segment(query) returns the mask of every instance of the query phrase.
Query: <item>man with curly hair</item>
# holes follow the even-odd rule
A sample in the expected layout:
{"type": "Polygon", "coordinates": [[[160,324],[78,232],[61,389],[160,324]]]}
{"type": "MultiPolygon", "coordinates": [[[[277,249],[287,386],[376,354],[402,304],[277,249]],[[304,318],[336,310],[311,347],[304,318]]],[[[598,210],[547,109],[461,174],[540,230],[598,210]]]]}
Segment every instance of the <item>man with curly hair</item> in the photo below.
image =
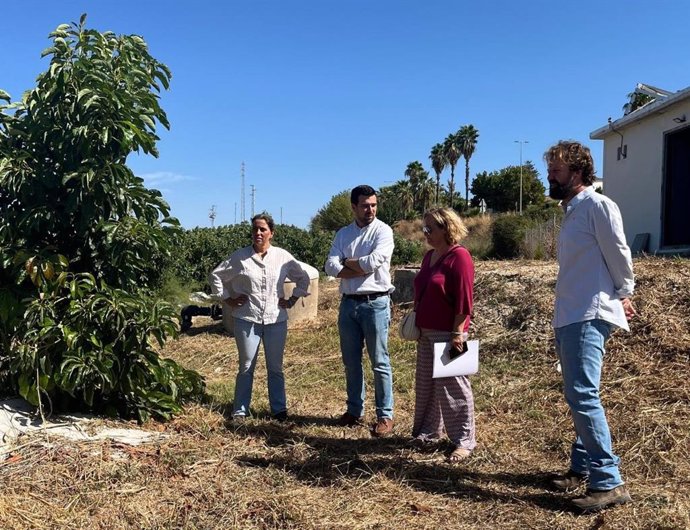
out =
{"type": "Polygon", "coordinates": [[[631,501],[619,471],[620,458],[613,453],[610,431],[599,394],[601,371],[605,352],[604,345],[613,327],[629,330],[628,319],[634,316],[635,310],[630,299],[634,289],[631,253],[625,238],[620,211],[615,203],[592,188],[595,177],[594,166],[590,150],[579,142],[561,141],[546,151],[543,158],[548,165],[549,197],[560,201],[565,213],[560,232],[558,246],[559,269],[556,290],[555,312],[553,320],[556,348],[562,370],[564,395],[573,417],[576,439],[572,446],[570,470],[552,481],[553,486],[562,491],[571,491],[587,481],[587,493],[572,500],[575,507],[582,512],[590,512],[631,501]]]}

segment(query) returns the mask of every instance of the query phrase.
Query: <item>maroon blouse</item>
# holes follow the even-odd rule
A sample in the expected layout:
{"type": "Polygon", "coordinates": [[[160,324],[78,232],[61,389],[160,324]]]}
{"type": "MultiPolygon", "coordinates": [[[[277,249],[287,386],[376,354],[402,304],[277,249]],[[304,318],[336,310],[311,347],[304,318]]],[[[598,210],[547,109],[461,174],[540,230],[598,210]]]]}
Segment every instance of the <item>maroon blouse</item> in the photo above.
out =
{"type": "MultiPolygon", "coordinates": [[[[433,266],[429,264],[433,250],[429,251],[425,256],[422,262],[421,268],[414,280],[416,315],[416,323],[418,327],[442,331],[453,331],[455,316],[459,314],[471,315],[473,306],[473,292],[474,270],[472,259],[466,248],[459,246],[450,248],[447,253],[439,258],[433,266]]],[[[469,318],[463,331],[467,332],[469,328],[469,318]]]]}

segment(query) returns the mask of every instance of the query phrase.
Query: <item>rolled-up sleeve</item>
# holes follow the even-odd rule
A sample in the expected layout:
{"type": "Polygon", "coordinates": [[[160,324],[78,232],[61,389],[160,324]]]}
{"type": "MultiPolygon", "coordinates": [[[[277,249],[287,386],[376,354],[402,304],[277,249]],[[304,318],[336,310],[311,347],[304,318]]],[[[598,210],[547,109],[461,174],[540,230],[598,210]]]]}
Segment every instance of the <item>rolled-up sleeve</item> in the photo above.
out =
{"type": "Polygon", "coordinates": [[[340,243],[341,237],[339,232],[335,237],[327,258],[324,268],[325,272],[330,276],[337,277],[344,267],[342,264],[343,253],[340,247],[340,243]]]}
{"type": "Polygon", "coordinates": [[[213,294],[223,300],[227,299],[230,295],[229,291],[224,287],[232,280],[236,273],[233,256],[230,257],[217,266],[209,275],[209,282],[213,294]]]}
{"type": "Polygon", "coordinates": [[[310,279],[308,274],[298,261],[291,256],[292,259],[287,262],[288,267],[287,276],[291,281],[295,282],[295,287],[292,292],[292,295],[298,297],[306,297],[309,293],[310,279]]]}
{"type": "Polygon", "coordinates": [[[634,289],[634,276],[631,252],[626,242],[621,214],[616,204],[611,202],[600,202],[594,210],[593,215],[595,235],[616,290],[616,295],[620,298],[626,298],[632,296],[634,289]]]}
{"type": "Polygon", "coordinates": [[[371,253],[358,259],[358,262],[363,271],[370,274],[386,263],[390,263],[394,249],[394,239],[392,229],[386,225],[382,225],[381,229],[377,232],[375,241],[371,253]]]}

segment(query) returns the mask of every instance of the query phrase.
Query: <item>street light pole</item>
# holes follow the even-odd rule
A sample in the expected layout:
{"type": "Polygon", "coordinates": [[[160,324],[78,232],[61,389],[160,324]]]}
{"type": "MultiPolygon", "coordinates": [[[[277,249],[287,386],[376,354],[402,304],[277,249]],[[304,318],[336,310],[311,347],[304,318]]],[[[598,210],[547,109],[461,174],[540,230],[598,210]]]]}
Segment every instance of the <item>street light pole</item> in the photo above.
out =
{"type": "Polygon", "coordinates": [[[522,150],[522,145],[530,142],[526,140],[515,140],[514,143],[519,143],[520,147],[520,177],[519,200],[519,212],[522,216],[523,206],[523,173],[522,150]]]}

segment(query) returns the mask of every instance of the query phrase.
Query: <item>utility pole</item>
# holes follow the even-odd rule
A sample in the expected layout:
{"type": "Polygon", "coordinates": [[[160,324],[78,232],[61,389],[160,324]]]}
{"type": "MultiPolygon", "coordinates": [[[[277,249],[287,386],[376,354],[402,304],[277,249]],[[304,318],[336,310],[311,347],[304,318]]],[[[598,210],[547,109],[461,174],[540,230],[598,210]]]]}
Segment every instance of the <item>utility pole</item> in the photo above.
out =
{"type": "Polygon", "coordinates": [[[209,216],[211,223],[211,228],[215,227],[214,226],[214,221],[216,217],[216,205],[212,205],[209,212],[209,216]]]}
{"type": "Polygon", "coordinates": [[[235,202],[234,205],[234,224],[237,224],[237,202],[235,202]]]}
{"type": "Polygon", "coordinates": [[[255,203],[256,189],[254,185],[250,185],[251,189],[251,208],[252,218],[254,217],[255,213],[255,203]]]}
{"type": "Polygon", "coordinates": [[[242,160],[241,167],[241,200],[240,221],[243,222],[246,220],[245,209],[245,164],[242,160]]]}
{"type": "Polygon", "coordinates": [[[519,143],[520,147],[520,178],[519,201],[519,212],[522,216],[523,208],[523,170],[522,153],[522,149],[523,145],[530,142],[526,140],[515,140],[514,143],[519,143]]]}
{"type": "Polygon", "coordinates": [[[284,224],[283,223],[283,208],[281,205],[280,210],[280,225],[284,224]]]}

